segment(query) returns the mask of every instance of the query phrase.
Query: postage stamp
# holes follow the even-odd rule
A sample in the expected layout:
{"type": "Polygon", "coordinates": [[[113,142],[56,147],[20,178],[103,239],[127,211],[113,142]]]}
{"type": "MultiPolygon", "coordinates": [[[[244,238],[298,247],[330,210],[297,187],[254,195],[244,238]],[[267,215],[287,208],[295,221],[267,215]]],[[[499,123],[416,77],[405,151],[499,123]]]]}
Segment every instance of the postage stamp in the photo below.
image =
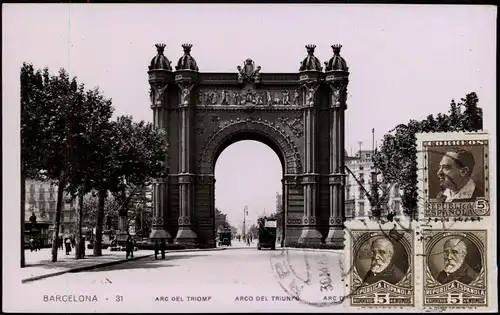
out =
{"type": "Polygon", "coordinates": [[[473,218],[490,216],[490,203],[489,158],[490,154],[489,135],[485,132],[478,133],[425,133],[417,134],[417,145],[420,194],[423,199],[423,206],[420,212],[420,218],[438,218],[447,220],[459,218],[473,218]]]}
{"type": "Polygon", "coordinates": [[[353,307],[411,307],[415,306],[414,253],[415,234],[413,230],[404,229],[393,223],[382,224],[371,221],[361,222],[346,222],[349,233],[347,233],[345,251],[346,266],[349,266],[351,271],[345,279],[346,283],[346,294],[349,305],[353,307]]]}
{"type": "Polygon", "coordinates": [[[421,254],[417,264],[421,264],[422,280],[422,290],[421,294],[423,307],[473,308],[491,306],[491,293],[492,287],[490,283],[492,275],[490,257],[490,232],[486,223],[478,222],[464,222],[455,224],[451,228],[422,228],[421,233],[421,254]]]}

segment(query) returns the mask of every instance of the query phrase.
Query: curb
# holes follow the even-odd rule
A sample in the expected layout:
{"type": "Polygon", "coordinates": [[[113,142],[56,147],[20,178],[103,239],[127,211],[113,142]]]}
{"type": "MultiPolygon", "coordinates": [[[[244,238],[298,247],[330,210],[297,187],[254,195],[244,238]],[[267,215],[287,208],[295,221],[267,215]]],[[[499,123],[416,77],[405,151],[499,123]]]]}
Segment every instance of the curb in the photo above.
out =
{"type": "Polygon", "coordinates": [[[142,256],[136,257],[129,259],[124,259],[108,262],[103,263],[99,263],[92,265],[72,268],[67,270],[60,271],[32,277],[24,279],[20,282],[25,283],[30,282],[47,278],[64,274],[69,273],[75,273],[87,270],[89,270],[118,264],[123,263],[128,261],[137,260],[153,256],[155,254],[150,254],[142,256]]]}
{"type": "MultiPolygon", "coordinates": [[[[26,283],[43,279],[60,275],[68,273],[75,273],[88,270],[110,266],[127,262],[141,259],[154,256],[154,254],[147,254],[147,255],[136,257],[129,259],[122,259],[114,261],[102,263],[99,263],[91,265],[73,268],[61,271],[59,271],[42,275],[30,277],[22,280],[21,283],[26,283]]],[[[167,251],[164,253],[186,252],[209,251],[216,251],[225,250],[225,248],[210,248],[206,249],[193,249],[173,250],[167,251]]]]}

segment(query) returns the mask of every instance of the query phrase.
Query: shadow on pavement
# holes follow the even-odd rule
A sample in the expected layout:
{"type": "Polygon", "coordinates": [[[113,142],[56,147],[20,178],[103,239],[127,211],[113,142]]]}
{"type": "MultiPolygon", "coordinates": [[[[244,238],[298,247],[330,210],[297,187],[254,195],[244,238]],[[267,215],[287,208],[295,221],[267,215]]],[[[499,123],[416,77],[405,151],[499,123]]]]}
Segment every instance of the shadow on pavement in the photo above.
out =
{"type": "Polygon", "coordinates": [[[45,269],[58,269],[62,268],[67,269],[71,269],[80,267],[93,265],[102,263],[113,262],[117,260],[116,255],[108,254],[107,253],[100,256],[96,257],[92,255],[88,255],[83,259],[79,259],[77,260],[72,258],[70,259],[66,258],[65,260],[60,260],[56,262],[53,262],[49,259],[40,261],[36,263],[26,264],[26,267],[42,267],[45,269]]]}
{"type": "Polygon", "coordinates": [[[88,272],[100,272],[120,270],[137,269],[159,268],[168,267],[178,267],[180,264],[167,264],[170,262],[177,260],[186,259],[196,257],[203,257],[209,255],[167,255],[165,259],[160,259],[156,260],[152,257],[145,258],[138,260],[127,262],[122,263],[110,266],[88,270],[88,272]]]}

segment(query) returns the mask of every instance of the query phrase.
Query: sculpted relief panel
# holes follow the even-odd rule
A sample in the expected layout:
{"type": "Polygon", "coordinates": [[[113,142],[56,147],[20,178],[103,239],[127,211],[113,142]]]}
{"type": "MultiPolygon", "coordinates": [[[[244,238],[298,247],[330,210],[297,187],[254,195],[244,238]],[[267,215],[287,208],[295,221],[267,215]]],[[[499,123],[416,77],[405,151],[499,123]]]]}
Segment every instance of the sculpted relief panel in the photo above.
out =
{"type": "Polygon", "coordinates": [[[199,104],[212,106],[217,105],[243,105],[266,106],[297,106],[300,104],[298,91],[289,89],[285,90],[277,90],[257,91],[250,89],[205,89],[201,88],[199,92],[199,104]]]}

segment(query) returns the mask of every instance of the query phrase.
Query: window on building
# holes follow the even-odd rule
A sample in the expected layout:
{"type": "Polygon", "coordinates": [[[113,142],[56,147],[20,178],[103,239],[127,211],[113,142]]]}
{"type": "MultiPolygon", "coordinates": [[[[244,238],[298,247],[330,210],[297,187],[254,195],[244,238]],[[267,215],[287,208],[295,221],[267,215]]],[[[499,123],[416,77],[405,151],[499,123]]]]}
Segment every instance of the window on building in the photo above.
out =
{"type": "Polygon", "coordinates": [[[346,199],[350,199],[350,188],[348,185],[346,188],[346,199]]]}
{"type": "Polygon", "coordinates": [[[62,234],[66,233],[65,228],[65,226],[63,225],[61,225],[61,232],[62,234]]]}
{"type": "Polygon", "coordinates": [[[359,197],[360,199],[364,199],[365,197],[365,192],[363,188],[361,187],[359,187],[359,197]]]}
{"type": "Polygon", "coordinates": [[[394,188],[393,195],[395,197],[399,197],[400,195],[400,188],[398,184],[395,184],[393,190],[394,188]]]}
{"type": "Polygon", "coordinates": [[[41,185],[40,184],[39,193],[39,200],[45,200],[46,196],[45,195],[45,190],[43,186],[41,185]]]}
{"type": "Polygon", "coordinates": [[[359,170],[363,170],[364,168],[361,164],[359,167],[359,170]]]}
{"type": "Polygon", "coordinates": [[[54,218],[54,213],[49,213],[49,220],[52,222],[54,218]]]}
{"type": "Polygon", "coordinates": [[[49,200],[53,200],[54,198],[54,187],[52,184],[49,189],[49,200]]]}
{"type": "Polygon", "coordinates": [[[371,155],[372,154],[368,153],[366,155],[367,158],[371,157],[371,155]]]}
{"type": "Polygon", "coordinates": [[[399,212],[400,208],[400,201],[398,200],[394,200],[394,210],[395,212],[399,212]]]}
{"type": "Polygon", "coordinates": [[[74,217],[74,213],[72,212],[70,212],[69,217],[70,221],[73,221],[74,217]]]}
{"type": "Polygon", "coordinates": [[[364,203],[365,202],[361,201],[359,203],[358,201],[359,210],[359,214],[360,216],[364,216],[365,214],[364,203]]]}

